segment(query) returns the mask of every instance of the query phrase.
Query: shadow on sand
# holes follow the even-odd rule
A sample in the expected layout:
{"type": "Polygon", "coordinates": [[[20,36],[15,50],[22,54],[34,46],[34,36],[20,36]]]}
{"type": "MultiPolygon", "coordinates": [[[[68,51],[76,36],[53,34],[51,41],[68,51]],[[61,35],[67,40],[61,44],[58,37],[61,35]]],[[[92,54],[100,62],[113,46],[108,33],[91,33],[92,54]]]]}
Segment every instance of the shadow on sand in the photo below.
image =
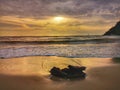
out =
{"type": "Polygon", "coordinates": [[[112,58],[113,62],[118,63],[120,64],[120,58],[113,58],[113,60],[112,58]]]}
{"type": "Polygon", "coordinates": [[[48,90],[49,86],[48,88],[46,84],[50,83],[50,80],[45,77],[39,76],[29,76],[25,75],[27,76],[17,75],[12,75],[0,74],[0,90],[48,90]]]}

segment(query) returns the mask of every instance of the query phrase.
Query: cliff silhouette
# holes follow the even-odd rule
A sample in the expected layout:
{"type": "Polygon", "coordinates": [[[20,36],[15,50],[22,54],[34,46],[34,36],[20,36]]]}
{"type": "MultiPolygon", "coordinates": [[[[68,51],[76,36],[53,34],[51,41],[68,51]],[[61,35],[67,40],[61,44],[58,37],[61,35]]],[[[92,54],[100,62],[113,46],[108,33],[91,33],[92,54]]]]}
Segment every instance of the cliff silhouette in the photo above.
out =
{"type": "Polygon", "coordinates": [[[118,22],[116,22],[118,23],[104,34],[105,35],[120,35],[120,21],[118,22]]]}

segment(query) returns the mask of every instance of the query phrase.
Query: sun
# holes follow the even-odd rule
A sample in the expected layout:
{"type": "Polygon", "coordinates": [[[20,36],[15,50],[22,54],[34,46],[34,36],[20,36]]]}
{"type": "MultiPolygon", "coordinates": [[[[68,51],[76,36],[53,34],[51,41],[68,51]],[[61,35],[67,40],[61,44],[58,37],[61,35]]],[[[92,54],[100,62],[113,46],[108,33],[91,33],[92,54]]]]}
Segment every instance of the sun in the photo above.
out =
{"type": "Polygon", "coordinates": [[[57,16],[59,17],[54,17],[54,21],[59,23],[63,21],[64,21],[64,17],[63,17],[57,16]]]}

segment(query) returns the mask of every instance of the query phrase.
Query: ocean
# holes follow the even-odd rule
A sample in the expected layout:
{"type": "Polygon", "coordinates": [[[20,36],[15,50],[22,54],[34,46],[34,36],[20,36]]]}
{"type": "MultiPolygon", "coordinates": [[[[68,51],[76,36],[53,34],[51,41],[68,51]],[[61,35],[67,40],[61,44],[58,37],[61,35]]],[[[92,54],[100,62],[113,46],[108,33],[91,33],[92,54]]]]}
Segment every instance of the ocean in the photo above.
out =
{"type": "Polygon", "coordinates": [[[120,80],[120,71],[119,73],[120,67],[120,36],[58,36],[30,37],[21,37],[19,36],[15,37],[8,36],[10,37],[0,37],[0,90],[120,90],[120,84],[119,86],[120,80]],[[80,66],[84,66],[88,69],[85,70],[86,76],[86,78],[82,80],[78,79],[72,80],[65,80],[61,78],[51,78],[50,72],[51,68],[56,67],[60,68],[61,69],[68,67],[68,65],[80,66]]]}
{"type": "Polygon", "coordinates": [[[12,37],[0,37],[0,58],[6,58],[17,57],[34,56],[52,56],[69,57],[73,58],[80,57],[78,58],[91,57],[96,57],[105,58],[110,57],[108,58],[119,57],[120,55],[120,36],[39,36],[35,37],[31,36],[21,36],[23,37],[18,36],[14,36],[12,37]]]}

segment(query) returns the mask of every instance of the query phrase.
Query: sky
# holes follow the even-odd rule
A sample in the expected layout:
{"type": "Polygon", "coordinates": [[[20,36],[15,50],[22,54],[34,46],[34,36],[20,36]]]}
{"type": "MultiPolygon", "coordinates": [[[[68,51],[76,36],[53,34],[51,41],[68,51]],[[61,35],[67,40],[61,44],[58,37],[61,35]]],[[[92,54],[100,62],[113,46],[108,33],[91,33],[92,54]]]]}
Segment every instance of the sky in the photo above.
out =
{"type": "Polygon", "coordinates": [[[76,35],[101,35],[103,34],[113,26],[120,20],[120,0],[0,0],[0,36],[57,36],[76,35]],[[54,19],[57,17],[62,17],[62,19],[58,21],[54,19]]]}

